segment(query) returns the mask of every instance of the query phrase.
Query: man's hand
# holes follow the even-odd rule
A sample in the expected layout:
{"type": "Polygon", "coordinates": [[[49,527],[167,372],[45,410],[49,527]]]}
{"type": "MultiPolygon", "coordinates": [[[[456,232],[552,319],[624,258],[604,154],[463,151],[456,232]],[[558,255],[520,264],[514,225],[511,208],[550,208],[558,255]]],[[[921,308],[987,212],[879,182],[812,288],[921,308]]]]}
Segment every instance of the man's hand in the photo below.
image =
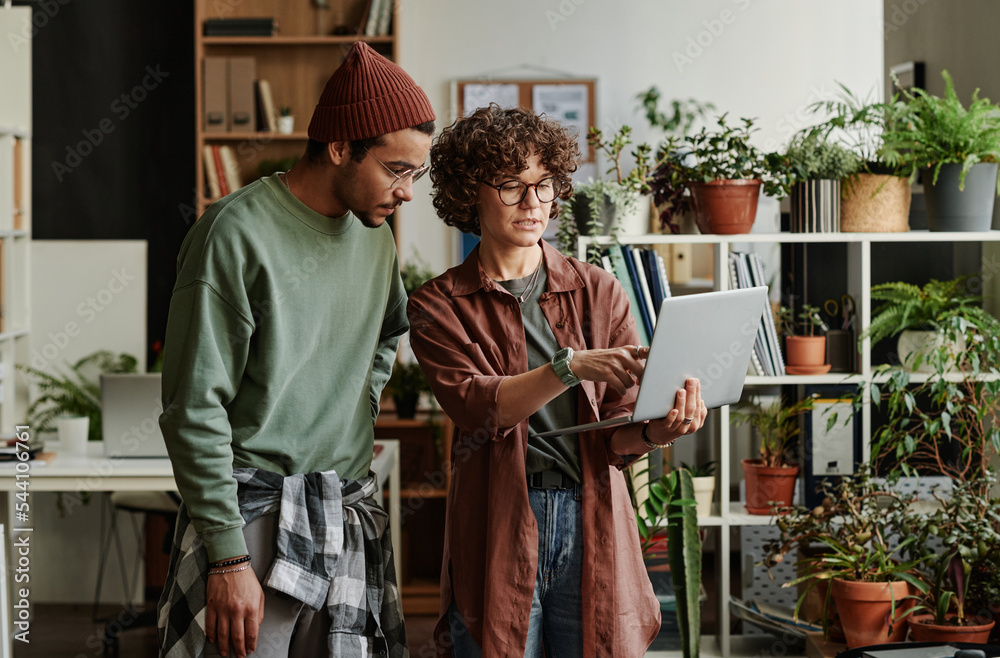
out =
{"type": "Polygon", "coordinates": [[[620,395],[624,395],[627,389],[636,384],[637,380],[643,374],[644,366],[639,359],[646,359],[649,351],[648,347],[631,346],[615,348],[583,350],[575,351],[569,368],[579,379],[606,383],[620,395]]]}
{"type": "Polygon", "coordinates": [[[206,635],[209,642],[217,644],[220,656],[227,656],[231,645],[236,655],[243,658],[257,649],[258,630],[264,614],[264,593],[252,569],[247,569],[242,571],[219,574],[210,574],[207,579],[206,591],[207,599],[206,622],[206,635]]]}

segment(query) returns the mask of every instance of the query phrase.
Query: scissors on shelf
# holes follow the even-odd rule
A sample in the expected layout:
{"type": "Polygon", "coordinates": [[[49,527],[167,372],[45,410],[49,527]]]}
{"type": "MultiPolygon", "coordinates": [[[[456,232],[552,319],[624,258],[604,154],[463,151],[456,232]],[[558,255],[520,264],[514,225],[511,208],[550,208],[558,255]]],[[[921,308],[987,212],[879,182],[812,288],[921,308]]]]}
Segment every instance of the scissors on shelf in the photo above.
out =
{"type": "Polygon", "coordinates": [[[839,301],[831,298],[825,301],[823,309],[832,319],[835,323],[838,317],[842,319],[841,325],[841,329],[846,330],[850,329],[852,324],[854,315],[856,311],[856,305],[852,296],[846,293],[841,295],[839,301]]]}

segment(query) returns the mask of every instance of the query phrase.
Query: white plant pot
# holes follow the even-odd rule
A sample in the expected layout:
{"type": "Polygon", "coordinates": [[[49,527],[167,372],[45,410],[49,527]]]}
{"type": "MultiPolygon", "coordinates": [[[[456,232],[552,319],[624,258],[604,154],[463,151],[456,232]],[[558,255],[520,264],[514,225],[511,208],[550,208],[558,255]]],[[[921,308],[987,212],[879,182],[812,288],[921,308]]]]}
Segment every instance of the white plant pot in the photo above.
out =
{"type": "Polygon", "coordinates": [[[650,206],[648,198],[637,193],[635,202],[628,211],[616,210],[617,218],[616,218],[620,228],[620,234],[625,235],[642,235],[650,232],[650,206]]]}
{"type": "Polygon", "coordinates": [[[87,416],[60,418],[56,420],[58,439],[60,444],[60,451],[69,454],[83,456],[87,455],[90,420],[87,416]]]}
{"type": "Polygon", "coordinates": [[[706,476],[704,477],[693,477],[692,480],[696,502],[697,516],[700,518],[711,516],[713,495],[715,486],[715,476],[706,476]]]}
{"type": "MultiPolygon", "coordinates": [[[[897,350],[900,361],[905,369],[911,372],[924,373],[934,373],[935,369],[933,363],[928,362],[928,353],[937,350],[944,342],[944,337],[940,332],[925,330],[907,330],[901,332],[897,341],[897,350]],[[915,367],[916,359],[918,355],[922,356],[920,365],[915,367]]],[[[965,339],[961,335],[949,350],[950,353],[956,355],[965,351],[965,339]]],[[[947,370],[954,370],[954,358],[949,362],[947,370]]]]}
{"type": "Polygon", "coordinates": [[[294,131],[294,124],[295,118],[292,116],[279,116],[277,125],[279,134],[292,134],[294,131]]]}

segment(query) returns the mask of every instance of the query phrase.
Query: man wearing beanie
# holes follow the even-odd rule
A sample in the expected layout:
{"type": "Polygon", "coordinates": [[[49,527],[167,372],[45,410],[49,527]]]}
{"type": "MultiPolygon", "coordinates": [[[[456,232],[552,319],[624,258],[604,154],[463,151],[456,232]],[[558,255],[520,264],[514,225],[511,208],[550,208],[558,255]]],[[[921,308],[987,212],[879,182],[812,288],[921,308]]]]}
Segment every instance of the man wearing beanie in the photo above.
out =
{"type": "Polygon", "coordinates": [[[408,656],[386,515],[375,498],[376,484],[370,473],[378,400],[391,370],[400,336],[407,330],[406,305],[392,233],[384,222],[397,206],[413,197],[413,185],[425,172],[435,117],[426,95],[400,67],[358,42],[326,85],[309,125],[306,154],[291,170],[261,179],[214,203],[189,232],[181,248],[166,332],[161,425],[182,499],[167,582],[158,610],[160,655],[170,658],[210,655],[263,656],[408,656]]]}

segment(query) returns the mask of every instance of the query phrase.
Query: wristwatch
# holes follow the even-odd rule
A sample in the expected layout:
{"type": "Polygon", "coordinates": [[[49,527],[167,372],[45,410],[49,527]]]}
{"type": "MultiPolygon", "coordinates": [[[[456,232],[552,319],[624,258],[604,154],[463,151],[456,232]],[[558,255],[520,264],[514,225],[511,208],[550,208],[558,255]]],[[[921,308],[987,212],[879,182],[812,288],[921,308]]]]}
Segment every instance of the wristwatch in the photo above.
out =
{"type": "Polygon", "coordinates": [[[551,364],[555,372],[564,385],[571,388],[581,383],[582,380],[574,374],[570,368],[570,364],[573,358],[574,352],[572,348],[566,347],[556,352],[551,359],[551,364]]]}

